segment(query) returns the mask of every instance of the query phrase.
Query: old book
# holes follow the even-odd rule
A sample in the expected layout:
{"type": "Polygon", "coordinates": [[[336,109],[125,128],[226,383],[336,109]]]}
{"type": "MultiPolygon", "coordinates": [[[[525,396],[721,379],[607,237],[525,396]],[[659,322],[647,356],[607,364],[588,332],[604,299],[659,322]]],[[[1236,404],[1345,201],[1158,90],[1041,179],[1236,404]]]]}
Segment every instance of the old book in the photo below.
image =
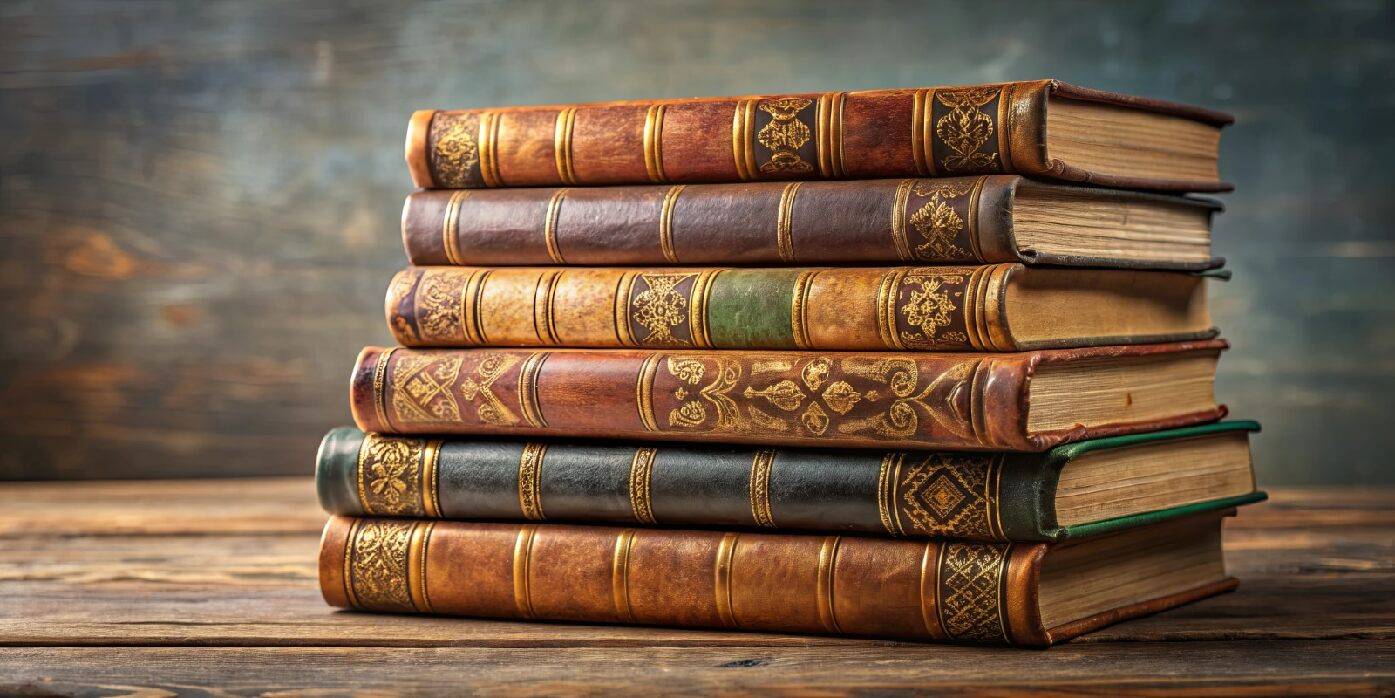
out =
{"type": "Polygon", "coordinates": [[[1076,87],[1052,79],[987,85],[786,95],[611,102],[591,104],[416,112],[410,120],[405,153],[413,181],[421,188],[464,188],[676,182],[680,183],[1006,174],[1021,174],[1043,179],[1129,188],[1181,191],[1222,191],[1230,188],[1218,178],[1218,149],[1221,129],[1232,117],[1206,109],[1076,87]]]}
{"type": "Polygon", "coordinates": [[[947,351],[954,350],[1001,351],[1175,341],[1215,336],[1207,308],[1205,278],[1182,272],[1031,268],[1016,263],[971,267],[809,268],[709,268],[413,267],[398,273],[389,286],[385,303],[388,324],[401,346],[515,346],[947,351]]]}
{"type": "Polygon", "coordinates": [[[1226,575],[1221,546],[1221,513],[1211,513],[1063,544],[915,541],[884,538],[577,526],[561,524],[475,523],[410,519],[334,517],[326,524],[320,548],[319,573],[322,596],[333,606],[392,612],[417,612],[485,617],[900,637],[907,639],[1044,646],[1132,617],[1152,613],[1235,588],[1236,581],[1226,575]]]}
{"type": "Polygon", "coordinates": [[[1083,441],[1035,454],[903,451],[722,448],[708,446],[427,439],[369,434],[350,428],[332,430],[324,439],[317,455],[316,482],[321,504],[330,514],[457,519],[558,521],[845,532],[987,541],[1054,541],[1105,533],[1263,499],[1256,491],[1247,434],[1260,427],[1252,421],[1223,423],[1083,441]]]}
{"type": "Polygon", "coordinates": [[[1221,265],[1211,252],[1211,219],[1220,206],[1214,200],[1040,183],[1009,174],[972,177],[600,187],[417,191],[406,198],[401,229],[408,257],[417,265],[506,265],[841,264],[960,264],[1014,262],[1054,265],[1202,269],[1221,265]]]}
{"type": "Polygon", "coordinates": [[[409,434],[481,434],[737,442],[750,444],[1037,451],[1072,440],[1211,422],[1225,413],[1212,396],[1215,366],[1225,344],[1221,339],[1179,343],[1006,353],[825,353],[782,351],[557,350],[364,348],[351,377],[351,406],[356,424],[366,432],[409,434]]]}

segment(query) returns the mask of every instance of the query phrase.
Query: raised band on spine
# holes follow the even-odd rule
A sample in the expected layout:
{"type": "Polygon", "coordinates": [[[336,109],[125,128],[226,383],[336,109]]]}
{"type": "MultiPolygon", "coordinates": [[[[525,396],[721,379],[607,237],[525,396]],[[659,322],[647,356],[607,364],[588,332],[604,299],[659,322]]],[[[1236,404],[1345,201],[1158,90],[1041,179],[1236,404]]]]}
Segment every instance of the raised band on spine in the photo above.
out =
{"type": "Polygon", "coordinates": [[[900,182],[895,191],[891,216],[891,227],[893,240],[899,258],[903,261],[909,261],[914,258],[910,246],[906,227],[908,200],[916,179],[907,179],[900,182]]]}
{"type": "Polygon", "coordinates": [[[654,414],[652,400],[653,385],[658,363],[663,358],[663,354],[655,353],[646,357],[641,365],[636,384],[636,403],[641,421],[647,431],[659,431],[654,414]]]}
{"type": "Polygon", "coordinates": [[[482,112],[479,116],[480,137],[478,141],[480,168],[486,186],[491,188],[505,186],[499,174],[498,151],[498,138],[501,115],[491,112],[482,112]]]}
{"type": "Polygon", "coordinates": [[[807,304],[808,294],[814,278],[820,270],[806,270],[799,275],[794,286],[791,303],[791,328],[794,341],[797,347],[801,349],[812,349],[807,327],[807,304]]]}
{"type": "Polygon", "coordinates": [[[563,184],[576,185],[576,181],[572,153],[572,141],[576,111],[576,107],[568,107],[561,110],[557,115],[554,130],[554,158],[559,178],[563,184]]]}
{"type": "Polygon", "coordinates": [[[624,529],[617,536],[612,569],[612,586],[617,618],[624,622],[636,622],[630,603],[628,577],[630,552],[637,532],[631,529],[624,529]]]}
{"type": "Polygon", "coordinates": [[[531,550],[537,529],[536,525],[528,524],[520,528],[516,539],[512,563],[514,595],[516,609],[521,617],[531,619],[535,617],[531,601],[530,574],[531,550]]]}
{"type": "Polygon", "coordinates": [[[774,450],[760,450],[754,454],[749,475],[748,496],[754,524],[761,527],[772,528],[776,526],[770,501],[770,482],[775,454],[774,450]]]}
{"type": "Polygon", "coordinates": [[[662,155],[662,130],[665,108],[665,104],[656,104],[649,107],[643,132],[645,165],[650,182],[665,182],[666,178],[663,170],[662,155]]]}
{"type": "Polygon", "coordinates": [[[715,598],[718,615],[722,623],[728,627],[740,627],[735,617],[732,596],[732,584],[734,553],[740,534],[733,532],[729,532],[724,535],[717,549],[715,564],[715,598]]]}
{"type": "Polygon", "coordinates": [[[442,230],[442,237],[443,249],[448,261],[454,265],[462,265],[463,261],[458,248],[458,220],[461,204],[468,194],[469,190],[455,190],[448,200],[446,207],[442,230]]]}
{"type": "Polygon", "coordinates": [[[786,185],[782,192],[778,209],[776,225],[777,250],[782,262],[795,262],[792,235],[792,212],[795,198],[803,182],[795,181],[786,185]]]}
{"type": "Polygon", "coordinates": [[[921,176],[926,176],[930,173],[926,165],[927,159],[924,144],[924,130],[923,125],[929,105],[926,98],[929,91],[924,89],[914,91],[913,98],[912,116],[910,126],[912,150],[917,174],[921,176]]]}
{"type": "Polygon", "coordinates": [[[531,442],[524,445],[520,458],[518,472],[518,489],[521,515],[528,520],[545,520],[541,498],[541,472],[548,444],[531,442]]]}
{"type": "Polygon", "coordinates": [[[652,472],[657,453],[656,448],[638,448],[633,456],[628,481],[628,491],[633,515],[640,523],[657,524],[652,507],[652,472]]]}
{"type": "Polygon", "coordinates": [[[837,620],[834,592],[835,584],[836,561],[841,541],[841,536],[829,536],[824,539],[820,549],[818,567],[817,597],[820,620],[825,630],[831,633],[842,633],[837,620]]]}
{"type": "Polygon", "coordinates": [[[626,271],[621,273],[618,280],[614,300],[614,313],[615,335],[620,346],[629,347],[638,346],[629,323],[629,305],[634,283],[639,273],[626,271]]]}
{"type": "Polygon", "coordinates": [[[427,589],[427,555],[430,537],[436,522],[415,522],[411,535],[408,553],[408,579],[409,593],[412,605],[417,611],[429,613],[433,612],[427,589]]]}
{"type": "Polygon", "coordinates": [[[680,262],[673,241],[672,217],[679,195],[686,185],[673,185],[666,191],[661,205],[659,223],[659,238],[661,250],[666,260],[676,264],[680,262]]]}
{"type": "Polygon", "coordinates": [[[549,356],[550,352],[538,352],[530,355],[525,361],[520,371],[518,381],[518,394],[521,411],[530,425],[535,428],[544,428],[548,426],[541,410],[538,392],[538,380],[543,365],[549,356]]]}
{"type": "Polygon", "coordinates": [[[560,188],[553,192],[549,200],[544,221],[544,238],[549,257],[555,264],[567,264],[561,252],[557,237],[557,229],[561,206],[568,192],[567,188],[560,188]]]}
{"type": "Polygon", "coordinates": [[[391,355],[396,351],[397,347],[392,347],[380,352],[373,376],[373,393],[375,412],[378,419],[378,431],[391,431],[391,425],[388,418],[387,401],[387,376],[391,355]]]}

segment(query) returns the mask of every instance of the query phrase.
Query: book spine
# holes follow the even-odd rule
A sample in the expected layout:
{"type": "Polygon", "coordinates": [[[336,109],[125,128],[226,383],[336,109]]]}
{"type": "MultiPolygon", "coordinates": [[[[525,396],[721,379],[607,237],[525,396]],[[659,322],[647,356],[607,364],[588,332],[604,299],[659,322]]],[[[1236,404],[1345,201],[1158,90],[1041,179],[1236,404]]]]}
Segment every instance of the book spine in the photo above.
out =
{"type": "Polygon", "coordinates": [[[1044,161],[1044,115],[1048,81],[964,87],[912,89],[455,111],[426,111],[414,113],[408,130],[407,161],[415,183],[422,188],[482,188],[640,183],[732,182],[762,180],[852,179],[1000,174],[1053,174],[1044,161]]]}
{"type": "Polygon", "coordinates": [[[1057,639],[1041,628],[1035,584],[1045,546],[1030,544],[912,541],[846,536],[804,536],[733,532],[588,527],[553,524],[502,524],[335,517],[328,522],[321,543],[319,571],[322,594],[330,605],[388,612],[419,612],[497,618],[533,619],[898,637],[925,640],[1044,646],[1057,639]]]}
{"type": "Polygon", "coordinates": [[[414,265],[521,265],[824,264],[829,263],[908,264],[955,264],[1020,261],[1012,233],[1012,201],[1020,178],[1013,175],[843,182],[765,182],[645,186],[423,191],[409,195],[403,207],[402,232],[408,257],[414,265]]]}
{"type": "Polygon", "coordinates": [[[839,451],[596,444],[478,440],[458,441],[366,434],[356,429],[335,429],[325,437],[315,469],[321,504],[331,514],[484,520],[564,521],[857,532],[903,537],[931,537],[994,542],[1051,540],[1042,525],[1048,486],[1041,457],[990,453],[943,453],[916,451],[839,451]]]}
{"type": "Polygon", "coordinates": [[[1008,280],[1020,265],[1004,264],[974,267],[943,267],[736,269],[692,268],[646,269],[605,268],[449,267],[411,268],[398,273],[389,286],[385,306],[389,326],[402,346],[528,346],[855,350],[939,350],[1011,351],[1017,349],[1002,311],[1008,280]]]}
{"type": "Polygon", "coordinates": [[[1041,451],[1051,443],[1025,435],[1025,386],[1030,367],[1041,352],[1001,354],[907,353],[837,353],[722,351],[427,349],[370,347],[361,352],[352,380],[351,403],[356,424],[364,431],[409,434],[501,434],[740,442],[749,444],[1041,451]]]}

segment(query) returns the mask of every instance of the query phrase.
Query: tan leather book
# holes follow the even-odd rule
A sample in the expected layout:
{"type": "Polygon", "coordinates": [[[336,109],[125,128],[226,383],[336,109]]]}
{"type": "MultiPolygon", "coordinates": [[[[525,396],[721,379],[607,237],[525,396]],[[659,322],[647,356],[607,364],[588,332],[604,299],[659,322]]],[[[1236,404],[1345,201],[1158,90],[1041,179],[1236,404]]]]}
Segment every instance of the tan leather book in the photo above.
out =
{"type": "Polygon", "coordinates": [[[1046,184],[1010,174],[965,177],[627,186],[418,191],[406,197],[401,229],[409,261],[419,265],[672,265],[965,264],[1015,262],[1073,266],[1202,269],[1222,264],[1211,252],[1211,219],[1221,207],[1213,200],[1088,187],[1046,184]]]}
{"type": "Polygon", "coordinates": [[[641,101],[417,112],[410,118],[405,155],[414,182],[421,188],[479,188],[672,182],[679,183],[1007,174],[1116,187],[1180,191],[1222,191],[1231,188],[1219,178],[1217,163],[1221,128],[1234,120],[1229,115],[1195,107],[1072,86],[1052,79],[973,86],[641,101]]]}
{"type": "Polygon", "coordinates": [[[798,351],[429,349],[368,347],[361,352],[351,378],[351,407],[356,423],[363,431],[404,434],[483,434],[620,438],[786,445],[1039,451],[1067,441],[1214,421],[1226,413],[1213,395],[1214,370],[1225,341],[1204,341],[1005,353],[805,352],[798,351]]]}
{"type": "Polygon", "coordinates": [[[984,543],[714,531],[334,517],[326,524],[320,548],[319,573],[322,596],[333,606],[385,612],[415,612],[495,618],[553,620],[892,637],[920,640],[1046,646],[1125,619],[1155,612],[1236,588],[1236,580],[1226,575],[1221,546],[1221,520],[1228,512],[1205,514],[1078,541],[1056,544],[984,543]]]}
{"type": "Polygon", "coordinates": [[[398,273],[389,286],[385,306],[389,328],[402,346],[513,346],[935,351],[1001,351],[1177,341],[1215,336],[1206,304],[1206,279],[1183,272],[1029,268],[1016,263],[971,267],[814,268],[736,268],[414,267],[398,273]]]}

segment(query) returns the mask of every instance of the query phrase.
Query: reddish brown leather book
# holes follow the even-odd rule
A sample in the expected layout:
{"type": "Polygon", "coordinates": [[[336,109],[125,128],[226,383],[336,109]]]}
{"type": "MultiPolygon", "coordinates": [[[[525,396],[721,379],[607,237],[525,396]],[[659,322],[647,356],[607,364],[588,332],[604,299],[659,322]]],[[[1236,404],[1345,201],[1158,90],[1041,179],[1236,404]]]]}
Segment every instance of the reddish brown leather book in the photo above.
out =
{"type": "Polygon", "coordinates": [[[416,265],[605,265],[961,264],[1011,262],[1075,266],[1198,269],[1217,267],[1223,262],[1211,254],[1211,218],[1220,205],[1207,199],[1039,183],[1009,174],[966,177],[790,182],[418,191],[406,197],[401,229],[408,257],[416,265]]]}
{"type": "Polygon", "coordinates": [[[1224,191],[1217,169],[1220,130],[1232,117],[1205,109],[1077,87],[1053,79],[974,86],[642,101],[418,112],[411,118],[406,145],[406,158],[414,182],[423,189],[618,184],[652,182],[716,182],[1006,174],[1022,174],[1043,179],[1129,188],[1181,191],[1224,191]]]}
{"type": "Polygon", "coordinates": [[[1213,400],[1214,371],[1223,340],[1008,353],[834,353],[779,351],[552,350],[364,348],[351,377],[351,407],[356,423],[363,431],[408,434],[500,434],[731,442],[757,444],[1040,451],[1065,441],[1193,424],[1219,419],[1226,411],[1213,400]]]}
{"type": "Polygon", "coordinates": [[[1221,548],[1221,513],[1212,513],[1079,541],[1057,544],[968,543],[877,538],[538,524],[503,524],[336,517],[326,524],[320,548],[319,575],[323,597],[333,606],[390,612],[419,612],[497,618],[555,620],[897,637],[920,640],[1046,646],[1116,622],[1234,589],[1238,582],[1226,575],[1221,548]]]}
{"type": "Polygon", "coordinates": [[[1176,341],[1215,336],[1207,309],[1205,279],[1193,274],[1155,271],[1027,268],[1017,263],[971,267],[808,268],[526,268],[425,267],[403,270],[391,282],[385,302],[388,325],[402,346],[513,346],[864,350],[1000,351],[1176,341]]]}

